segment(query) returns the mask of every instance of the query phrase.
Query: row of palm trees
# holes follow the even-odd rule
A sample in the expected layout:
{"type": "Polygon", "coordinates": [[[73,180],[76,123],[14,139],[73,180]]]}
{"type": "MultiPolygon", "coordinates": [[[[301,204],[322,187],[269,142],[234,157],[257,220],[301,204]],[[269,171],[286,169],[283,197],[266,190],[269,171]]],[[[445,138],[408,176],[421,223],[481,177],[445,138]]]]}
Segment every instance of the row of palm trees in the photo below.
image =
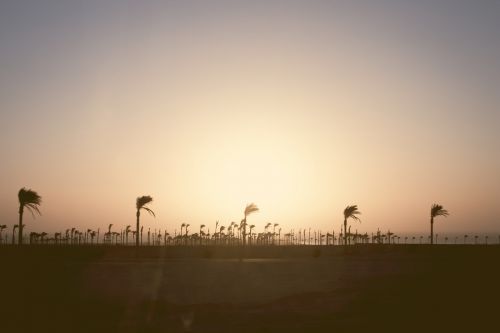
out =
{"type": "MultiPolygon", "coordinates": [[[[311,237],[311,230],[301,229],[297,232],[293,230],[281,236],[281,228],[276,229],[280,225],[268,223],[260,234],[255,232],[255,225],[248,225],[248,216],[259,211],[258,206],[252,203],[246,206],[243,212],[243,218],[240,223],[232,222],[227,228],[216,222],[215,230],[211,235],[209,230],[205,232],[206,226],[202,224],[198,233],[190,235],[188,229],[190,225],[182,223],[180,235],[175,231],[173,236],[166,231],[148,231],[148,245],[207,244],[240,244],[244,246],[248,244],[271,244],[275,245],[308,244],[324,245],[342,245],[371,243],[384,244],[399,243],[401,238],[390,231],[386,234],[379,231],[374,235],[352,233],[349,220],[361,222],[359,215],[361,215],[357,205],[348,206],[343,210],[344,222],[339,233],[335,236],[335,231],[324,233],[314,230],[311,237]]],[[[140,225],[141,211],[145,211],[155,218],[155,213],[148,205],[153,202],[152,196],[141,196],[136,199],[136,227],[134,231],[129,224],[123,232],[111,231],[112,223],[108,227],[108,231],[103,234],[103,244],[129,244],[129,234],[135,239],[135,246],[143,245],[143,229],[140,225]]],[[[96,231],[89,229],[83,232],[73,228],[64,233],[55,233],[53,238],[47,238],[47,233],[30,233],[30,244],[37,244],[52,243],[59,244],[94,244],[94,238],[99,244],[100,228],[96,231]]],[[[17,228],[19,246],[23,244],[23,233],[24,229],[23,218],[26,209],[34,216],[40,214],[41,196],[31,189],[21,188],[18,193],[19,205],[19,223],[13,227],[12,242],[13,244],[17,228]]],[[[449,216],[448,211],[438,204],[433,204],[430,213],[430,244],[434,244],[434,219],[440,216],[449,216]]],[[[8,226],[0,224],[0,242],[2,239],[2,232],[8,226]]],[[[464,243],[469,236],[465,234],[464,243]]],[[[409,237],[405,237],[405,244],[409,237]]]]}

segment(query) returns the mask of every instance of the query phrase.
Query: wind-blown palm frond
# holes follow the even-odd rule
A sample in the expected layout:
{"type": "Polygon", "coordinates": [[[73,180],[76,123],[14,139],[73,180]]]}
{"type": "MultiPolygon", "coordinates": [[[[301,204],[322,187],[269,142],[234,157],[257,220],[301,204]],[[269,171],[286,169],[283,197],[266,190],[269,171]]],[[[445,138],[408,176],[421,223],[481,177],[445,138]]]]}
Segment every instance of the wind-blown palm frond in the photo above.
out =
{"type": "Polygon", "coordinates": [[[136,207],[138,211],[141,209],[143,209],[147,211],[150,214],[155,217],[155,214],[150,208],[146,207],[147,204],[153,201],[153,198],[150,196],[140,196],[142,197],[138,197],[136,201],[136,207]]]}
{"type": "Polygon", "coordinates": [[[344,215],[345,219],[351,218],[360,222],[362,222],[361,221],[357,215],[360,215],[361,213],[358,209],[357,205],[352,205],[354,206],[347,206],[344,211],[344,215]]]}
{"type": "Polygon", "coordinates": [[[255,212],[258,212],[259,210],[259,208],[253,203],[246,205],[246,207],[244,213],[245,217],[255,212]]]}
{"type": "Polygon", "coordinates": [[[136,201],[136,207],[138,210],[142,208],[147,204],[153,201],[153,198],[150,196],[140,196],[142,197],[138,197],[136,201]]]}
{"type": "Polygon", "coordinates": [[[445,217],[449,216],[449,212],[447,210],[443,209],[443,206],[438,204],[433,204],[431,208],[431,217],[443,216],[445,217]]]}
{"type": "Polygon", "coordinates": [[[155,217],[155,213],[149,208],[145,207],[142,207],[142,209],[146,210],[146,211],[154,217],[155,217]]]}
{"type": "Polygon", "coordinates": [[[18,197],[20,205],[23,208],[27,208],[33,216],[34,218],[35,216],[35,212],[39,215],[41,215],[41,213],[38,206],[41,204],[41,196],[36,192],[30,189],[22,188],[21,188],[18,193],[18,197]]]}

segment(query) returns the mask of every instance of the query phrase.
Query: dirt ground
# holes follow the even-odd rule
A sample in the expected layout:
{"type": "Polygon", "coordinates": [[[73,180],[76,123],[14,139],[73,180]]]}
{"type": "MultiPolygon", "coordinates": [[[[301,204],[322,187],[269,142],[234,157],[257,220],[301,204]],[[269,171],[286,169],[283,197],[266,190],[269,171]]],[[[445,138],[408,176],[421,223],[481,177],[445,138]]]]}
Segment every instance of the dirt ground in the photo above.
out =
{"type": "Polygon", "coordinates": [[[497,319],[500,311],[500,246],[394,246],[352,246],[346,251],[342,247],[330,248],[299,247],[281,248],[265,247],[243,251],[233,248],[185,248],[51,247],[0,247],[1,286],[0,299],[0,332],[63,332],[295,332],[370,331],[381,332],[490,330],[497,331],[500,325],[497,319]]]}

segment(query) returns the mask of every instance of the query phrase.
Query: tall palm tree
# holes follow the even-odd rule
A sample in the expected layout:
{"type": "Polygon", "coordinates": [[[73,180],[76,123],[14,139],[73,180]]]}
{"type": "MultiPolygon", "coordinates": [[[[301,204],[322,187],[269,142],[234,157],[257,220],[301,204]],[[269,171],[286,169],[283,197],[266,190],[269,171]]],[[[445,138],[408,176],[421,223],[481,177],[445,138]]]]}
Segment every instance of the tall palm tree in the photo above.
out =
{"type": "Polygon", "coordinates": [[[434,235],[433,230],[434,218],[440,216],[442,216],[447,217],[449,214],[447,210],[443,209],[443,206],[442,206],[438,204],[433,204],[431,208],[431,218],[430,222],[431,226],[431,234],[430,236],[431,244],[434,244],[434,235]]]}
{"type": "MultiPolygon", "coordinates": [[[[154,212],[149,208],[145,206],[154,200],[151,196],[142,196],[137,198],[136,203],[136,210],[137,208],[136,216],[137,220],[136,225],[136,231],[140,230],[139,229],[140,223],[140,210],[143,209],[145,210],[154,217],[156,217],[155,216],[154,212]]],[[[139,246],[139,237],[137,232],[136,237],[136,246],[139,246]]]]}
{"type": "Polygon", "coordinates": [[[259,208],[253,203],[247,205],[244,211],[244,219],[243,219],[241,224],[243,227],[243,231],[242,235],[243,239],[243,245],[246,245],[246,233],[247,217],[251,214],[259,211],[259,208]]]}
{"type": "Polygon", "coordinates": [[[39,208],[41,201],[41,196],[31,189],[21,188],[18,193],[19,205],[19,229],[18,244],[22,246],[23,229],[24,225],[23,224],[23,218],[24,208],[28,209],[31,213],[34,218],[36,213],[41,215],[39,208]]]}
{"type": "Polygon", "coordinates": [[[348,240],[347,229],[347,220],[350,218],[355,220],[361,222],[361,221],[357,215],[360,215],[361,213],[358,209],[357,205],[352,205],[354,206],[347,206],[344,211],[344,245],[347,245],[348,240]]]}

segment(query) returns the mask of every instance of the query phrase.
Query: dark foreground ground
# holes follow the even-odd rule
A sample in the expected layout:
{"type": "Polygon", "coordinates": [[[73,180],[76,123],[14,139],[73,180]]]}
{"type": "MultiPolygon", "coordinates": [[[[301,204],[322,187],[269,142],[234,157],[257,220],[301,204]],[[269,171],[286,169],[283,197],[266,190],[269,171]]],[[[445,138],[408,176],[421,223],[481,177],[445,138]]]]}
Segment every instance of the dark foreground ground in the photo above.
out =
{"type": "Polygon", "coordinates": [[[403,332],[500,331],[500,246],[441,246],[409,245],[376,246],[365,245],[344,250],[340,247],[307,247],[253,248],[244,253],[236,248],[198,248],[68,247],[0,247],[0,332],[305,332],[403,332]]]}

